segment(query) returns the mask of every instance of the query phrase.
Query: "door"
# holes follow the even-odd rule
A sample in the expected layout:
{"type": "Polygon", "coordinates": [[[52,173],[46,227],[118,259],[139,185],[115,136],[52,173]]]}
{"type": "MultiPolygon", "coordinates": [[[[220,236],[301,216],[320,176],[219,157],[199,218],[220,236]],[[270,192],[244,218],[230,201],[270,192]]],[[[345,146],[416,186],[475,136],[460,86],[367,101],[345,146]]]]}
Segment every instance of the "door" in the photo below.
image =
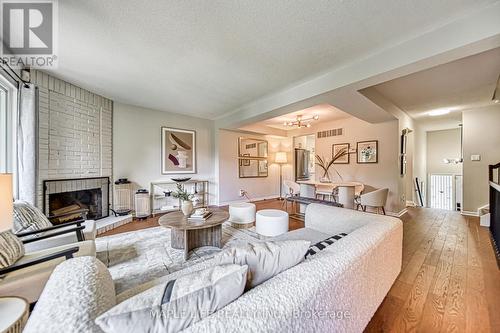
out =
{"type": "Polygon", "coordinates": [[[430,190],[431,208],[450,210],[454,210],[453,203],[453,175],[439,174],[431,174],[430,179],[430,190]]]}

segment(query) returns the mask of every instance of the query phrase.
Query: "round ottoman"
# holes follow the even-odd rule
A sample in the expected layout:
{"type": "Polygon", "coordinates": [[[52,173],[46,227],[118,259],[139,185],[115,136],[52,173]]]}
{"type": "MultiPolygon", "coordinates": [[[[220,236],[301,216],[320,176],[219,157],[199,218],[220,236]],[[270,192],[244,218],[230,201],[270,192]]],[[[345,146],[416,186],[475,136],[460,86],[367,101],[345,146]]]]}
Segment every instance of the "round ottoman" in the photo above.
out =
{"type": "Polygon", "coordinates": [[[229,204],[229,213],[230,215],[229,220],[234,228],[249,228],[253,226],[255,221],[256,208],[255,204],[251,203],[238,203],[234,204],[229,204]]]}
{"type": "Polygon", "coordinates": [[[277,236],[282,234],[288,232],[289,222],[289,216],[287,212],[281,210],[271,209],[266,209],[260,210],[256,213],[256,231],[259,235],[268,236],[277,236]]]}

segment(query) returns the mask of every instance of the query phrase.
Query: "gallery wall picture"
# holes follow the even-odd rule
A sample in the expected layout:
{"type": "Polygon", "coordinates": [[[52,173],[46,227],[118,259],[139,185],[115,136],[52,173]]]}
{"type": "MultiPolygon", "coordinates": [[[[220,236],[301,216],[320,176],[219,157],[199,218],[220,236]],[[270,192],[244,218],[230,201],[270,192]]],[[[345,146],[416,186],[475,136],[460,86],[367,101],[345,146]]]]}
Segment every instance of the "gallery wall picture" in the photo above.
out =
{"type": "Polygon", "coordinates": [[[333,144],[332,147],[332,157],[335,156],[342,151],[345,151],[345,154],[334,161],[333,164],[349,164],[350,162],[350,153],[349,155],[350,148],[350,144],[348,143],[342,143],[340,144],[333,144]]]}
{"type": "Polygon", "coordinates": [[[196,173],[196,132],[192,130],[188,130],[164,127],[161,128],[161,162],[162,174],[196,173]]]}
{"type": "Polygon", "coordinates": [[[372,140],[368,141],[365,141],[357,142],[357,163],[361,164],[370,163],[378,163],[378,140],[372,140]]]}

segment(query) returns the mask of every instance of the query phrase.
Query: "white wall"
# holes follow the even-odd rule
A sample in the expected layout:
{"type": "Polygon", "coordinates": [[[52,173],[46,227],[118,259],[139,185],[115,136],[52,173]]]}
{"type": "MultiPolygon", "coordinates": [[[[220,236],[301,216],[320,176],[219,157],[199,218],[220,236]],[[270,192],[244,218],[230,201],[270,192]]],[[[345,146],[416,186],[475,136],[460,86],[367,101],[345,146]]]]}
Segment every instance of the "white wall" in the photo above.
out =
{"type": "Polygon", "coordinates": [[[214,170],[213,121],[209,120],[143,108],[135,106],[115,103],[113,117],[113,141],[114,145],[113,164],[114,178],[128,178],[143,188],[149,189],[151,181],[167,181],[176,175],[161,175],[161,127],[164,126],[185,129],[196,130],[197,174],[180,175],[184,177],[189,176],[198,179],[210,181],[210,190],[211,194],[209,200],[211,204],[216,203],[216,185],[214,175],[214,170]]]}
{"type": "MultiPolygon", "coordinates": [[[[290,132],[289,136],[295,136],[315,133],[322,130],[337,128],[344,128],[344,134],[340,136],[316,139],[315,148],[318,155],[331,159],[332,153],[332,145],[336,143],[350,143],[350,148],[356,148],[356,142],[370,140],[378,140],[379,155],[377,164],[356,164],[356,154],[351,154],[349,164],[335,164],[334,167],[341,175],[345,181],[359,181],[365,184],[367,191],[373,190],[375,188],[389,188],[389,196],[386,208],[389,212],[398,213],[405,207],[399,200],[399,188],[398,184],[400,179],[399,172],[398,152],[399,146],[398,125],[398,121],[396,120],[376,124],[372,124],[356,118],[352,117],[346,119],[330,122],[321,123],[308,129],[299,129],[290,132]]],[[[322,174],[317,166],[316,171],[316,178],[318,181],[322,174]]],[[[334,180],[338,179],[332,169],[329,176],[334,180]]]]}
{"type": "Polygon", "coordinates": [[[443,162],[443,159],[448,158],[453,159],[461,157],[460,134],[460,129],[456,128],[457,129],[451,129],[427,132],[427,155],[426,159],[427,161],[427,172],[430,174],[434,173],[455,174],[462,175],[462,164],[457,164],[453,163],[447,164],[443,162]]]}
{"type": "Polygon", "coordinates": [[[238,196],[240,189],[244,189],[252,200],[258,199],[273,198],[279,196],[279,166],[273,162],[274,158],[274,154],[278,151],[285,151],[289,152],[288,156],[289,164],[283,166],[283,179],[291,179],[291,140],[288,138],[283,138],[274,136],[252,135],[243,132],[224,130],[219,130],[218,134],[219,164],[218,176],[219,180],[219,205],[224,205],[230,202],[236,201],[247,200],[238,196]],[[267,140],[269,144],[268,173],[268,177],[262,178],[239,178],[238,171],[238,139],[240,136],[267,140]]]}
{"type": "Polygon", "coordinates": [[[488,204],[489,199],[488,180],[488,166],[500,162],[500,104],[487,107],[463,111],[464,148],[463,179],[464,198],[464,211],[472,212],[476,212],[479,207],[488,204]],[[471,161],[471,154],[477,154],[481,155],[481,161],[471,161]]]}

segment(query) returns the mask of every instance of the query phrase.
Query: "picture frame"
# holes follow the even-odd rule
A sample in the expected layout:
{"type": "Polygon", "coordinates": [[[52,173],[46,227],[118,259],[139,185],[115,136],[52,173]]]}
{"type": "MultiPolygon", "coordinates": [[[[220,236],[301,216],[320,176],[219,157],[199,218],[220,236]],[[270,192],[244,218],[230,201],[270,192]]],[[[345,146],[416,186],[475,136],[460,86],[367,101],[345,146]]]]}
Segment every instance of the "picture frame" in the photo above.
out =
{"type": "Polygon", "coordinates": [[[350,144],[348,143],[341,143],[339,144],[333,144],[332,147],[332,157],[336,155],[337,153],[343,149],[345,149],[347,154],[336,160],[333,164],[349,164],[350,162],[350,144]]]}
{"type": "Polygon", "coordinates": [[[357,162],[359,164],[369,164],[378,163],[378,140],[368,140],[366,141],[361,141],[357,142],[356,146],[357,162]]]}
{"type": "MultiPolygon", "coordinates": [[[[242,159],[242,166],[250,166],[250,160],[248,159],[242,159]]],[[[244,154],[241,156],[246,156],[250,157],[250,154],[244,154]]]]}
{"type": "Polygon", "coordinates": [[[267,159],[259,159],[250,157],[246,160],[248,160],[248,164],[244,165],[241,163],[246,159],[240,159],[240,164],[238,170],[238,178],[263,178],[268,177],[268,167],[267,163],[268,163],[267,159]]]}
{"type": "Polygon", "coordinates": [[[192,130],[172,128],[170,127],[161,127],[161,174],[192,174],[196,173],[196,131],[192,130]]]}

